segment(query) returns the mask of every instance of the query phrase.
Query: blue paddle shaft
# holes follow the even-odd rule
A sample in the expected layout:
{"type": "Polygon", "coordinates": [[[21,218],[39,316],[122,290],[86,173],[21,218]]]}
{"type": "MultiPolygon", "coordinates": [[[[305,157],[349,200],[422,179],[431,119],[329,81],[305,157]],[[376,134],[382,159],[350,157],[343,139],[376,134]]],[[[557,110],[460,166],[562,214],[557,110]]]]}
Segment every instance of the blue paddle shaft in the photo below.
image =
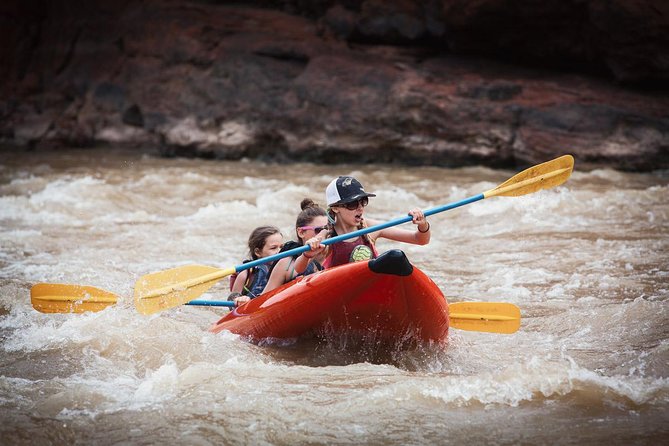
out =
{"type": "MultiPolygon", "coordinates": [[[[388,222],[365,228],[349,233],[340,235],[327,239],[322,242],[323,245],[330,245],[342,241],[380,230],[412,221],[412,216],[408,215],[388,222]]],[[[310,250],[309,245],[304,246],[252,261],[235,266],[236,272],[240,272],[258,265],[277,260],[286,257],[297,255],[310,250]]],[[[484,199],[484,194],[480,194],[456,202],[432,208],[423,212],[426,217],[471,203],[484,199]]]]}
{"type": "Polygon", "coordinates": [[[187,305],[204,306],[227,307],[234,307],[234,302],[230,301],[223,301],[203,300],[193,300],[185,304],[187,305]]]}

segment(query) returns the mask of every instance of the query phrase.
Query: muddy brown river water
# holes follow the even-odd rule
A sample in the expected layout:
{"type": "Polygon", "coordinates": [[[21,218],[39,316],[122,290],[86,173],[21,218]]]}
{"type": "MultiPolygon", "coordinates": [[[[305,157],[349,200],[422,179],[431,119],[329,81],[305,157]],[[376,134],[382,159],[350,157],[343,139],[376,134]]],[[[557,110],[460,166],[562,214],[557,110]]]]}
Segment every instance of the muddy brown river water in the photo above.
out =
{"type": "MultiPolygon", "coordinates": [[[[278,225],[289,239],[301,198],[310,197],[323,205],[325,185],[337,174],[354,174],[376,195],[365,212],[381,222],[403,216],[414,204],[426,208],[456,201],[491,189],[517,172],[478,168],[449,169],[422,167],[293,164],[287,165],[160,158],[126,151],[75,150],[45,153],[0,151],[0,444],[12,444],[395,444],[657,444],[669,437],[669,171],[640,174],[601,170],[576,171],[565,185],[520,198],[493,198],[432,216],[432,243],[422,247],[379,241],[380,251],[398,247],[438,284],[450,301],[505,301],[522,308],[522,328],[512,336],[451,330],[446,348],[391,353],[389,361],[372,361],[337,346],[309,345],[274,347],[255,346],[230,333],[210,334],[206,328],[226,310],[185,306],[144,317],[136,312],[131,299],[134,282],[142,274],[192,263],[226,267],[239,264],[245,255],[245,241],[253,227],[268,223],[278,225]],[[101,312],[81,314],[42,314],[31,308],[29,288],[40,281],[94,285],[121,294],[122,302],[101,312]]],[[[226,295],[227,279],[203,298],[226,295]]]]}

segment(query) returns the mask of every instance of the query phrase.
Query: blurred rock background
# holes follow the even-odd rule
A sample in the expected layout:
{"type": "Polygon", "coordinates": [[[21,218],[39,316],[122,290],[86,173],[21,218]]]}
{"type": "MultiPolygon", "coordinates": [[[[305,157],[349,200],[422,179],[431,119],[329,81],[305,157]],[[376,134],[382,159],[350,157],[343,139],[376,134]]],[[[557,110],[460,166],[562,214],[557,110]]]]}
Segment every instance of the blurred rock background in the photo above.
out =
{"type": "Polygon", "coordinates": [[[639,171],[669,168],[669,1],[651,0],[508,0],[346,1],[326,0],[246,1],[146,0],[142,1],[8,0],[0,3],[0,144],[13,150],[71,147],[115,147],[156,148],[166,156],[197,156],[226,159],[255,158],[281,161],[356,162],[391,162],[414,165],[518,167],[566,153],[574,153],[581,168],[607,167],[639,171]]]}

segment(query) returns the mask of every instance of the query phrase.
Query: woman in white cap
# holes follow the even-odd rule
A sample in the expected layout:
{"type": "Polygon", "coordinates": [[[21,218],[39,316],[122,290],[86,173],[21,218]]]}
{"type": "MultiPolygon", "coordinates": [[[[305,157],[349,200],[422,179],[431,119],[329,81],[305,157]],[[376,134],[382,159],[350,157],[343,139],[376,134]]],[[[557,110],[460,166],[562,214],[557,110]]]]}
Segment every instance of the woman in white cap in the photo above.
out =
{"type": "MultiPolygon", "coordinates": [[[[421,210],[416,208],[408,212],[412,217],[412,221],[417,227],[415,231],[393,227],[387,228],[330,245],[326,248],[322,245],[318,245],[320,234],[306,243],[312,247],[312,251],[304,253],[310,256],[316,255],[325,248],[325,259],[323,263],[323,268],[328,268],[351,262],[376,258],[378,254],[374,242],[380,237],[402,242],[420,245],[424,245],[430,242],[430,226],[421,210]]],[[[331,182],[326,189],[326,201],[328,205],[328,215],[330,222],[329,237],[350,233],[366,227],[381,223],[364,218],[364,209],[367,205],[370,197],[375,197],[375,194],[365,192],[361,182],[350,176],[340,176],[331,182]]]]}

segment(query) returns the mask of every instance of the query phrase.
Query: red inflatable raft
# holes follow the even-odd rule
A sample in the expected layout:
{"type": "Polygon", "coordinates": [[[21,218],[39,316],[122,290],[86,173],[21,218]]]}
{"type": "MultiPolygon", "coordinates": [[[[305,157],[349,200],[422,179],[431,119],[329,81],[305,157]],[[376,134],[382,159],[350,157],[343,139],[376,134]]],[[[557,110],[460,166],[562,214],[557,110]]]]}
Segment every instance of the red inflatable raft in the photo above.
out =
{"type": "Polygon", "coordinates": [[[448,304],[443,294],[434,282],[421,271],[410,263],[402,251],[392,249],[373,260],[347,264],[297,279],[273,291],[260,296],[227,314],[209,329],[215,333],[225,330],[244,336],[255,342],[270,342],[318,337],[350,337],[372,339],[376,342],[403,347],[413,346],[422,342],[443,342],[447,339],[449,324],[448,304]]]}

